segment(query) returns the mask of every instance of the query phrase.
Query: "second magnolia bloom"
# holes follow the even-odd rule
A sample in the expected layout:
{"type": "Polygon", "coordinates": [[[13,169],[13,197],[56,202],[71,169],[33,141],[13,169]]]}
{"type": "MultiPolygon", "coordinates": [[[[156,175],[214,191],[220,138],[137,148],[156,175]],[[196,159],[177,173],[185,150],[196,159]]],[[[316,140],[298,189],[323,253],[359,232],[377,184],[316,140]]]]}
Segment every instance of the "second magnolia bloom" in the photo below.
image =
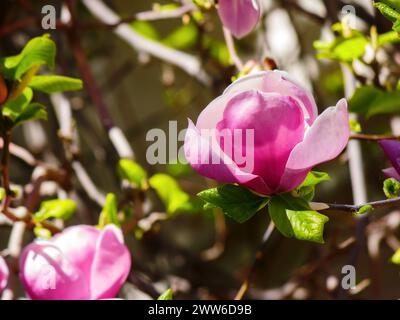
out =
{"type": "Polygon", "coordinates": [[[219,0],[218,4],[219,6],[218,12],[221,20],[225,27],[230,30],[233,35],[238,38],[242,38],[253,30],[256,26],[260,18],[260,14],[261,14],[259,2],[258,0],[219,0]]]}
{"type": "Polygon", "coordinates": [[[123,236],[121,230],[113,225],[108,225],[102,230],[86,225],[80,225],[65,229],[62,233],[55,236],[49,241],[43,240],[30,244],[23,251],[20,262],[20,274],[22,282],[30,298],[48,300],[82,300],[114,298],[124,283],[130,271],[131,259],[128,249],[124,244],[123,236]]]}
{"type": "Polygon", "coordinates": [[[185,142],[185,156],[194,169],[203,176],[225,183],[236,183],[247,187],[260,194],[269,195],[293,190],[300,184],[315,165],[328,161],[338,156],[347,144],[350,133],[346,99],[340,100],[335,107],[329,107],[319,117],[316,104],[311,94],[280,71],[267,71],[244,77],[235,82],[225,90],[224,94],[209,104],[200,115],[195,126],[190,120],[185,142]],[[244,135],[250,130],[253,134],[253,145],[251,149],[246,148],[246,138],[234,139],[231,145],[226,143],[226,132],[231,132],[231,136],[235,138],[237,129],[244,135]],[[239,154],[246,150],[246,155],[253,163],[250,169],[239,162],[236,150],[226,149],[240,149],[239,154]],[[213,132],[211,139],[205,133],[213,132]]]}

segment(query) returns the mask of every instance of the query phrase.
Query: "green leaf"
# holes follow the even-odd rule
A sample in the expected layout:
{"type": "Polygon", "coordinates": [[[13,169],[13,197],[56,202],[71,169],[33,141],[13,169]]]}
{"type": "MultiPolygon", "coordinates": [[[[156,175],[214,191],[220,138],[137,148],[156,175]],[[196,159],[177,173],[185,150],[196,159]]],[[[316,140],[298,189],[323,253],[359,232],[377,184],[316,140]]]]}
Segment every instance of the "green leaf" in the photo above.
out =
{"type": "Polygon", "coordinates": [[[147,174],[145,170],[141,166],[135,162],[129,159],[121,159],[118,163],[117,167],[117,171],[120,178],[128,181],[133,187],[138,188],[145,189],[147,186],[147,174]]]}
{"type": "Polygon", "coordinates": [[[294,194],[308,202],[312,201],[314,197],[315,191],[315,186],[320,183],[325,181],[329,181],[331,179],[329,175],[328,174],[323,172],[311,171],[307,176],[306,178],[300,186],[293,191],[294,194]]]}
{"type": "Polygon", "coordinates": [[[294,234],[297,239],[310,241],[323,244],[324,242],[323,236],[324,226],[330,219],[326,216],[321,214],[315,211],[297,211],[287,210],[286,213],[289,220],[293,229],[294,234]]]}
{"type": "Polygon", "coordinates": [[[116,196],[112,193],[108,193],[110,194],[107,194],[105,203],[103,208],[100,214],[99,221],[99,227],[102,228],[109,224],[114,224],[120,227],[120,223],[118,217],[117,201],[116,196]]]}
{"type": "Polygon", "coordinates": [[[11,78],[16,80],[20,80],[23,74],[32,68],[32,67],[46,65],[53,70],[55,64],[55,60],[56,48],[55,43],[50,39],[49,35],[43,35],[43,36],[34,38],[29,41],[25,46],[20,54],[10,57],[6,58],[3,62],[3,67],[5,70],[5,74],[7,78],[11,78]]]}
{"type": "Polygon", "coordinates": [[[399,12],[400,10],[400,0],[382,0],[382,2],[398,10],[399,12]]]}
{"type": "Polygon", "coordinates": [[[396,43],[400,42],[400,38],[398,32],[394,31],[389,31],[391,32],[387,32],[378,36],[378,45],[381,46],[386,45],[384,44],[396,43]]]}
{"type": "Polygon", "coordinates": [[[198,196],[207,203],[205,207],[206,208],[218,207],[222,209],[226,215],[227,215],[237,222],[242,223],[250,219],[257,212],[268,204],[270,198],[264,197],[257,195],[246,188],[236,185],[226,184],[215,188],[205,190],[199,193],[198,196]]]}
{"type": "Polygon", "coordinates": [[[400,99],[400,91],[392,91],[388,92],[374,87],[369,86],[365,86],[357,89],[352,97],[349,102],[349,111],[360,114],[364,114],[369,117],[379,114],[388,114],[398,112],[400,111],[400,107],[399,103],[400,99]]]}
{"type": "Polygon", "coordinates": [[[47,120],[47,112],[45,107],[39,103],[32,103],[27,106],[24,109],[20,114],[15,120],[13,124],[15,126],[19,125],[24,122],[28,121],[39,120],[47,120]]]}
{"type": "Polygon", "coordinates": [[[159,296],[157,300],[173,300],[173,294],[172,289],[169,289],[164,292],[164,293],[159,296]]]}
{"type": "Polygon", "coordinates": [[[167,172],[172,176],[177,177],[181,177],[186,176],[192,174],[194,172],[192,168],[189,164],[185,164],[179,162],[175,164],[171,163],[167,164],[166,169],[167,172]]]}
{"type": "Polygon", "coordinates": [[[189,23],[189,24],[181,26],[176,29],[165,38],[161,41],[166,45],[173,48],[180,50],[188,49],[194,47],[198,41],[198,37],[199,33],[197,27],[194,23],[189,23]]]}
{"type": "Polygon", "coordinates": [[[311,186],[314,186],[322,182],[331,180],[330,175],[324,172],[312,171],[310,172],[309,172],[306,178],[303,182],[299,187],[299,188],[311,186]]]}
{"type": "MultiPolygon", "coordinates": [[[[394,22],[399,19],[400,19],[400,13],[394,9],[389,5],[385,3],[381,2],[377,2],[373,3],[374,6],[375,7],[387,18],[393,22],[394,22]]],[[[388,2],[388,0],[385,1],[388,2]]]]}
{"type": "Polygon", "coordinates": [[[151,40],[158,41],[160,40],[160,36],[157,31],[153,26],[152,24],[146,21],[135,20],[135,21],[131,23],[131,27],[134,28],[132,29],[142,36],[151,40]]]}
{"type": "Polygon", "coordinates": [[[222,66],[227,67],[231,66],[233,63],[230,56],[229,51],[225,43],[225,42],[215,39],[205,34],[202,38],[202,43],[203,47],[209,51],[210,56],[221,64],[222,66]]]}
{"type": "Polygon", "coordinates": [[[362,132],[362,128],[360,123],[356,120],[354,119],[350,119],[349,122],[350,127],[351,131],[356,132],[354,133],[358,133],[362,132]]]}
{"type": "Polygon", "coordinates": [[[286,211],[287,204],[280,196],[276,196],[271,198],[271,200],[268,206],[269,212],[270,217],[274,223],[277,229],[286,237],[290,238],[294,236],[294,232],[290,222],[287,216],[286,211]]]}
{"type": "Polygon", "coordinates": [[[74,78],[62,76],[52,75],[40,75],[38,76],[34,76],[30,81],[29,85],[32,89],[44,92],[48,94],[59,92],[81,90],[83,85],[82,84],[82,80],[74,78]]]}
{"type": "Polygon", "coordinates": [[[33,97],[33,91],[29,88],[25,88],[23,92],[19,96],[12,100],[7,100],[5,104],[4,104],[2,108],[2,112],[3,116],[5,116],[9,118],[14,122],[22,113],[25,109],[30,103],[33,97]]]}
{"type": "Polygon", "coordinates": [[[314,47],[318,50],[317,54],[317,58],[322,59],[326,59],[335,60],[343,62],[351,62],[354,60],[359,59],[364,55],[366,46],[368,44],[368,40],[363,34],[357,34],[350,38],[338,37],[332,42],[326,42],[318,41],[314,42],[314,47]]]}
{"type": "Polygon", "coordinates": [[[40,222],[52,218],[56,218],[66,220],[70,218],[75,212],[77,207],[74,201],[68,199],[62,200],[57,199],[53,200],[43,201],[41,205],[39,211],[35,213],[33,218],[35,222],[40,222]]]}
{"type": "Polygon", "coordinates": [[[383,190],[387,198],[395,198],[399,196],[400,190],[400,182],[393,178],[390,178],[385,180],[383,186],[383,190]]]}
{"type": "Polygon", "coordinates": [[[365,214],[374,209],[372,205],[365,205],[361,207],[356,213],[360,215],[365,214]]]}
{"type": "Polygon", "coordinates": [[[400,265],[400,247],[391,258],[391,262],[395,264],[400,265]]]}
{"type": "Polygon", "coordinates": [[[150,186],[154,189],[161,200],[164,204],[166,208],[167,213],[171,215],[181,212],[192,212],[196,209],[188,194],[182,190],[176,180],[170,176],[166,174],[159,173],[152,176],[149,180],[150,186]]]}
{"type": "Polygon", "coordinates": [[[305,240],[319,243],[323,243],[323,229],[324,225],[329,219],[329,218],[315,211],[309,210],[309,205],[304,199],[295,197],[288,193],[277,195],[272,198],[269,204],[269,213],[272,220],[279,231],[286,237],[295,237],[300,240],[305,240]]]}

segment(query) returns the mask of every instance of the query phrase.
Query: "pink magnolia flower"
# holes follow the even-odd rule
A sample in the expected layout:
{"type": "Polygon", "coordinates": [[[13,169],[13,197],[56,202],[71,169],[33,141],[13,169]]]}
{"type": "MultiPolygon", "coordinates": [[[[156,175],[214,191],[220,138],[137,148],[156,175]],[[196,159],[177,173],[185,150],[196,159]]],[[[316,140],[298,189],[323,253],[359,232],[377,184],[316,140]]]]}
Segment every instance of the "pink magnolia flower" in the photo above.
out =
{"type": "Polygon", "coordinates": [[[7,265],[4,259],[0,255],[0,294],[6,287],[8,282],[9,272],[7,265]]]}
{"type": "Polygon", "coordinates": [[[313,166],[330,160],[338,156],[346,146],[350,133],[346,99],[340,100],[335,107],[327,108],[319,117],[314,99],[311,94],[280,71],[266,71],[241,78],[226,89],[223,95],[211,102],[201,113],[195,126],[191,120],[186,134],[184,147],[186,159],[197,172],[206,177],[225,183],[236,183],[247,187],[260,194],[267,195],[291,191],[301,183],[313,166]],[[243,136],[249,131],[253,134],[253,144],[250,149],[245,145],[250,144],[243,136]],[[252,166],[244,165],[242,157],[245,149],[244,159],[252,161],[252,166]],[[233,142],[227,144],[226,132],[230,133],[233,142]],[[235,137],[238,130],[242,136],[235,137]]]}
{"type": "Polygon", "coordinates": [[[218,6],[218,12],[221,20],[225,27],[230,30],[233,35],[238,38],[242,38],[253,30],[257,24],[259,20],[260,16],[260,8],[258,0],[219,0],[218,6]]]}
{"type": "Polygon", "coordinates": [[[124,243],[121,230],[113,225],[107,225],[103,230],[99,230],[94,227],[85,225],[80,225],[67,228],[61,233],[48,240],[41,240],[27,246],[23,251],[20,261],[20,278],[30,298],[46,300],[81,300],[114,298],[125,281],[130,271],[131,261],[130,253],[124,243]]]}
{"type": "Polygon", "coordinates": [[[383,170],[384,174],[389,178],[393,178],[399,181],[400,181],[400,143],[399,141],[391,140],[380,140],[379,143],[381,147],[393,166],[383,170]]]}

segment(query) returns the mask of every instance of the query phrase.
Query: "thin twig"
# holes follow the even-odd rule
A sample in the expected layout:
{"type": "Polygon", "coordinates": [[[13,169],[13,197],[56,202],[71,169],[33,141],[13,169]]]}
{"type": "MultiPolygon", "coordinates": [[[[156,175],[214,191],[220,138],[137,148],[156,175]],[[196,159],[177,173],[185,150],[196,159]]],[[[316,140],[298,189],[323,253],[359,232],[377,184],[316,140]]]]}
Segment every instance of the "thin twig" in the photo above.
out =
{"type": "Polygon", "coordinates": [[[242,71],[244,66],[236,51],[236,50],[232,34],[231,33],[226,27],[223,27],[223,31],[224,37],[230,56],[238,71],[242,71]]]}
{"type": "Polygon", "coordinates": [[[350,136],[350,139],[357,140],[377,141],[382,140],[399,140],[400,142],[400,136],[390,135],[386,135],[368,134],[361,134],[355,133],[350,136]]]}
{"type": "Polygon", "coordinates": [[[257,268],[257,267],[259,263],[263,258],[266,245],[272,234],[275,227],[274,223],[271,221],[264,234],[263,237],[262,241],[254,257],[254,259],[250,269],[247,274],[244,281],[241,286],[235,297],[235,300],[242,300],[245,295],[247,292],[250,286],[253,274],[257,268]]]}

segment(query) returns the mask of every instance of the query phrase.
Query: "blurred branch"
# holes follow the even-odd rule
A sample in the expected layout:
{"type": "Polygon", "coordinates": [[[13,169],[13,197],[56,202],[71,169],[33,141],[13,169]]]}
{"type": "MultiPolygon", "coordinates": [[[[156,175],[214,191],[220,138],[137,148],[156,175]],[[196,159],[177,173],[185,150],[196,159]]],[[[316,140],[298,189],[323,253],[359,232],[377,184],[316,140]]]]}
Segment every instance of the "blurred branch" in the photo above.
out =
{"type": "MultiPolygon", "coordinates": [[[[134,48],[134,49],[148,53],[160,59],[178,67],[197,79],[202,83],[206,85],[211,85],[211,79],[202,68],[201,63],[199,59],[186,53],[167,47],[157,42],[148,39],[135,32],[128,24],[122,23],[115,28],[114,32],[134,48]]],[[[82,0],[83,3],[92,14],[102,22],[108,24],[117,24],[120,20],[119,16],[109,8],[100,0],[82,0]]]]}
{"type": "Polygon", "coordinates": [[[245,295],[247,292],[250,286],[252,277],[254,272],[257,268],[260,261],[264,258],[265,250],[266,245],[272,234],[275,228],[275,224],[271,221],[266,230],[263,236],[263,238],[259,248],[258,249],[254,257],[254,259],[250,269],[247,274],[244,281],[241,286],[234,299],[237,300],[242,300],[245,295]]]}
{"type": "Polygon", "coordinates": [[[400,142],[400,136],[390,135],[385,135],[367,134],[352,134],[349,139],[358,140],[376,141],[383,140],[399,140],[400,142]]]}
{"type": "Polygon", "coordinates": [[[97,109],[100,120],[104,128],[108,132],[109,137],[120,157],[134,159],[134,153],[122,131],[119,128],[115,127],[110,114],[105,103],[101,93],[91,72],[89,64],[80,40],[78,27],[75,23],[77,22],[77,18],[75,10],[75,1],[71,0],[67,1],[72,23],[75,27],[68,31],[68,38],[80,72],[89,95],[97,109]]]}
{"type": "Polygon", "coordinates": [[[230,56],[232,60],[239,72],[242,71],[244,65],[243,64],[236,51],[234,42],[233,37],[230,31],[225,27],[223,27],[223,31],[224,37],[230,56]]]}

